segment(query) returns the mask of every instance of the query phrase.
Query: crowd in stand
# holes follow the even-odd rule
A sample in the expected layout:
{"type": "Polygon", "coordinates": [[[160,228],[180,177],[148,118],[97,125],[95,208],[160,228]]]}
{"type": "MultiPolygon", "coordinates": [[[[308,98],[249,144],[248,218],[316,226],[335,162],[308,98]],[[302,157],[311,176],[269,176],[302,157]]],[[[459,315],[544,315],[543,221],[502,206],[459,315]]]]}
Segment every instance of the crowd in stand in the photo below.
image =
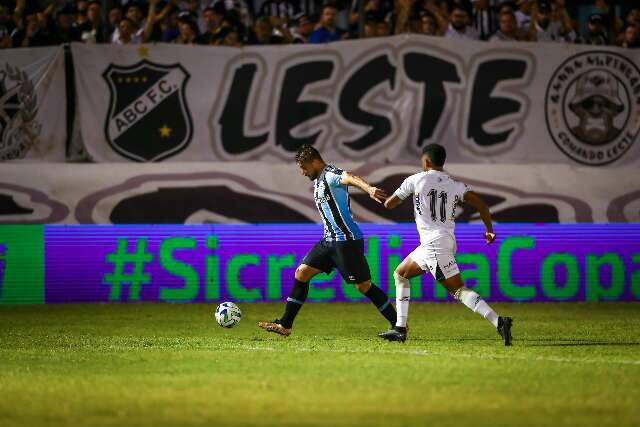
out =
{"type": "Polygon", "coordinates": [[[448,38],[495,41],[523,41],[577,43],[596,45],[616,45],[628,48],[640,47],[640,1],[627,2],[608,0],[394,0],[232,0],[128,0],[119,2],[96,0],[0,0],[0,46],[4,48],[54,45],[68,42],[135,44],[153,42],[233,46],[302,43],[318,44],[363,37],[382,37],[395,34],[412,33],[448,38]]]}

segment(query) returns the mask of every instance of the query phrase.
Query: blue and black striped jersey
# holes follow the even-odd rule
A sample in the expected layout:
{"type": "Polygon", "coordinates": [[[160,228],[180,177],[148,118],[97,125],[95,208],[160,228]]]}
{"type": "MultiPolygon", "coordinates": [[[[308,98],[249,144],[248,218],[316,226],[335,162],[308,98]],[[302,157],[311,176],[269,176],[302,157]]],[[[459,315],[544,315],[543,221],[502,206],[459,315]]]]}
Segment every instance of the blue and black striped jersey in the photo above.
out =
{"type": "Polygon", "coordinates": [[[354,220],[351,211],[349,194],[347,186],[340,182],[344,171],[332,165],[326,165],[320,175],[314,182],[314,199],[321,216],[324,226],[324,239],[330,241],[336,241],[357,240],[362,238],[361,230],[354,220]]]}

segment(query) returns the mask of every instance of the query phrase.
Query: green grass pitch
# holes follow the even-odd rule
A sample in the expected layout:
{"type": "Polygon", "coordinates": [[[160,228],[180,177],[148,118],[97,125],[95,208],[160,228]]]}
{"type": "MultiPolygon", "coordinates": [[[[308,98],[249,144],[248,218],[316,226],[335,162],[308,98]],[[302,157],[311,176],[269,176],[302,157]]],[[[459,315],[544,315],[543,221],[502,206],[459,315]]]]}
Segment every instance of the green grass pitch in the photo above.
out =
{"type": "Polygon", "coordinates": [[[383,342],[375,336],[386,324],[370,304],[305,304],[289,339],[258,330],[255,322],[280,316],[283,304],[242,304],[243,320],[235,329],[222,329],[213,319],[214,305],[89,305],[0,307],[0,426],[342,426],[640,426],[640,304],[493,304],[498,312],[514,316],[514,346],[504,347],[494,329],[484,319],[458,304],[412,304],[410,314],[410,340],[404,344],[383,342]]]}

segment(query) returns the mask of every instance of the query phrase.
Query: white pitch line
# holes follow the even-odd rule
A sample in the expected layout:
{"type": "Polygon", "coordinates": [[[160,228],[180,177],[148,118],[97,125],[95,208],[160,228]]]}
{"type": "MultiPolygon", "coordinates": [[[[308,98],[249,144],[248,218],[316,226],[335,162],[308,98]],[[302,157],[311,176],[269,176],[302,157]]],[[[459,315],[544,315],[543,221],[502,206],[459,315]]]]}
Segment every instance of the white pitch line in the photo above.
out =
{"type": "Polygon", "coordinates": [[[576,364],[583,363],[614,365],[640,365],[640,360],[607,360],[576,358],[538,356],[531,357],[511,354],[507,355],[482,355],[459,353],[430,351],[424,350],[361,350],[339,349],[320,349],[302,348],[282,350],[271,347],[247,346],[238,345],[221,348],[223,350],[245,350],[256,351],[289,352],[298,353],[315,352],[357,354],[379,353],[424,356],[444,356],[456,358],[478,359],[485,360],[517,360],[528,361],[551,362],[576,364]]]}

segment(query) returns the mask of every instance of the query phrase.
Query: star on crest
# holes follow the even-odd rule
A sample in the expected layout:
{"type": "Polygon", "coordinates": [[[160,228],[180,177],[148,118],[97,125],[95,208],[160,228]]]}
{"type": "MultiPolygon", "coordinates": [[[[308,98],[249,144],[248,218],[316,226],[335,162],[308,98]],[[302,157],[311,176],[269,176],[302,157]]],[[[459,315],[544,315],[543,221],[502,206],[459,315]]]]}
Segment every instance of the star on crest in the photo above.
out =
{"type": "Polygon", "coordinates": [[[158,129],[160,134],[161,138],[169,138],[173,129],[170,128],[165,124],[164,123],[162,127],[158,129]]]}

